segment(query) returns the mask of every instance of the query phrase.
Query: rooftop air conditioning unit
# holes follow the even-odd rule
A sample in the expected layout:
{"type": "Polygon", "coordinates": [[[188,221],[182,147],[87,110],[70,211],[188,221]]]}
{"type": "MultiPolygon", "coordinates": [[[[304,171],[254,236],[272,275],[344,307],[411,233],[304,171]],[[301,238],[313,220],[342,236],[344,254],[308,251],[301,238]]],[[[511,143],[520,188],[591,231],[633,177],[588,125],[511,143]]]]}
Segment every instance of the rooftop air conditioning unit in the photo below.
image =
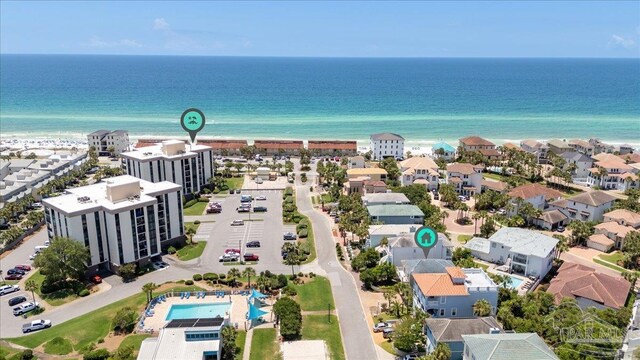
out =
{"type": "Polygon", "coordinates": [[[500,328],[490,328],[489,330],[489,334],[499,334],[501,332],[500,328]]]}

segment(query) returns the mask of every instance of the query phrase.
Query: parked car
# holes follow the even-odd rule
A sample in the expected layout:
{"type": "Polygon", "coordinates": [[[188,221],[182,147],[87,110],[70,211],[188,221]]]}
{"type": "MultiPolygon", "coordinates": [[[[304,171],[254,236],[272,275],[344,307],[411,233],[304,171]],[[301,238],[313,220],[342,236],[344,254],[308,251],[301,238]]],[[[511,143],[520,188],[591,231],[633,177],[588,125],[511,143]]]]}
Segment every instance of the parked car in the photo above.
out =
{"type": "Polygon", "coordinates": [[[249,212],[250,212],[250,207],[243,207],[241,206],[236,209],[238,213],[249,212]]]}
{"type": "Polygon", "coordinates": [[[34,310],[39,307],[39,303],[35,302],[29,302],[22,304],[14,308],[13,311],[14,316],[18,316],[34,310]]]}
{"type": "Polygon", "coordinates": [[[286,232],[288,233],[284,233],[283,238],[285,240],[295,240],[297,239],[297,235],[291,232],[286,232]]]}
{"type": "Polygon", "coordinates": [[[20,290],[19,286],[15,285],[2,285],[4,286],[0,286],[0,295],[3,295],[18,291],[20,290]]]}
{"type": "Polygon", "coordinates": [[[95,275],[91,277],[90,280],[92,282],[95,284],[99,284],[102,283],[102,279],[99,275],[95,275]]]}
{"type": "Polygon", "coordinates": [[[407,354],[401,359],[406,360],[415,360],[419,359],[421,355],[417,354],[407,354]]]}
{"type": "Polygon", "coordinates": [[[561,232],[565,231],[565,226],[563,225],[559,225],[556,230],[557,232],[561,232]]]}
{"type": "Polygon", "coordinates": [[[42,208],[44,206],[39,202],[35,202],[31,204],[30,207],[34,209],[42,208]]]}
{"type": "Polygon", "coordinates": [[[5,280],[20,280],[24,277],[23,276],[22,274],[9,274],[11,275],[4,276],[5,280]]]}
{"type": "Polygon", "coordinates": [[[261,206],[256,206],[258,207],[254,207],[253,211],[256,212],[267,212],[267,207],[261,206]]]}
{"type": "Polygon", "coordinates": [[[267,200],[266,196],[259,196],[254,199],[256,200],[267,200]]]}
{"type": "Polygon", "coordinates": [[[21,265],[17,265],[13,268],[18,269],[19,269],[27,272],[32,270],[30,269],[32,269],[30,265],[26,265],[22,264],[21,265]]]}
{"type": "Polygon", "coordinates": [[[387,328],[391,326],[387,323],[385,322],[380,322],[376,324],[375,324],[373,328],[373,330],[375,333],[383,331],[386,327],[387,328]]]}
{"type": "Polygon", "coordinates": [[[225,254],[219,257],[219,261],[222,262],[233,262],[238,260],[239,256],[238,254],[232,253],[227,253],[229,254],[225,254]]]}
{"type": "Polygon", "coordinates": [[[244,256],[244,260],[247,261],[257,261],[259,260],[259,256],[256,254],[249,253],[245,253],[244,256]]]}
{"type": "Polygon", "coordinates": [[[240,226],[244,225],[244,221],[242,220],[233,220],[231,224],[231,226],[240,226]]]}
{"type": "Polygon", "coordinates": [[[7,275],[17,274],[24,275],[26,274],[26,272],[20,269],[14,268],[7,270],[7,275]]]}
{"type": "Polygon", "coordinates": [[[5,230],[9,229],[10,225],[7,223],[3,223],[1,224],[0,225],[0,230],[5,230]]]}
{"type": "Polygon", "coordinates": [[[222,211],[222,209],[218,207],[208,207],[206,210],[206,211],[208,214],[213,213],[221,213],[222,211]]]}
{"type": "Polygon", "coordinates": [[[246,243],[246,247],[260,247],[261,245],[260,241],[251,241],[246,243]]]}
{"type": "Polygon", "coordinates": [[[9,307],[10,306],[14,306],[26,301],[27,301],[26,297],[24,296],[17,296],[8,300],[9,307]]]}
{"type": "Polygon", "coordinates": [[[32,331],[35,331],[48,328],[51,327],[51,321],[49,320],[45,320],[39,319],[41,320],[35,320],[23,325],[22,328],[22,332],[24,333],[28,333],[32,331]]]}
{"type": "Polygon", "coordinates": [[[238,249],[227,249],[223,252],[226,254],[239,254],[242,252],[238,249]]]}
{"type": "Polygon", "coordinates": [[[391,337],[391,336],[394,332],[394,329],[390,327],[389,327],[382,329],[383,337],[383,338],[387,339],[391,337]]]}

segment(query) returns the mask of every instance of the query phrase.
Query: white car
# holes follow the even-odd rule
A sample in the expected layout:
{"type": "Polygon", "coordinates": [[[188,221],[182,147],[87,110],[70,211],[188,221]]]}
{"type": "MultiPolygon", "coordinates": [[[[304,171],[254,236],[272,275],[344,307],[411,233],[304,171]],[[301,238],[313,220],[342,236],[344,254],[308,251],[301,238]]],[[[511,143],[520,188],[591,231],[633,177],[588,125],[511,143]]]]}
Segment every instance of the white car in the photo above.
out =
{"type": "Polygon", "coordinates": [[[34,310],[39,307],[39,303],[35,302],[28,302],[18,306],[13,309],[13,315],[18,316],[34,310]]]}
{"type": "Polygon", "coordinates": [[[219,261],[222,262],[233,262],[238,261],[239,257],[239,254],[235,253],[225,253],[225,254],[219,257],[219,261]]]}
{"type": "Polygon", "coordinates": [[[0,295],[10,294],[11,293],[16,292],[20,290],[19,286],[15,285],[2,285],[4,286],[0,286],[0,295]]]}
{"type": "Polygon", "coordinates": [[[233,220],[231,224],[231,226],[240,226],[244,225],[244,221],[242,220],[233,220]]]}
{"type": "Polygon", "coordinates": [[[267,200],[266,196],[259,196],[254,199],[256,200],[267,200]]]}
{"type": "Polygon", "coordinates": [[[29,332],[48,328],[52,325],[50,320],[45,320],[39,319],[41,320],[35,320],[23,325],[22,328],[22,332],[25,333],[29,333],[29,332]]]}
{"type": "Polygon", "coordinates": [[[373,330],[375,333],[383,331],[386,327],[387,328],[391,326],[387,323],[383,322],[378,322],[380,323],[375,324],[373,328],[373,330]]]}

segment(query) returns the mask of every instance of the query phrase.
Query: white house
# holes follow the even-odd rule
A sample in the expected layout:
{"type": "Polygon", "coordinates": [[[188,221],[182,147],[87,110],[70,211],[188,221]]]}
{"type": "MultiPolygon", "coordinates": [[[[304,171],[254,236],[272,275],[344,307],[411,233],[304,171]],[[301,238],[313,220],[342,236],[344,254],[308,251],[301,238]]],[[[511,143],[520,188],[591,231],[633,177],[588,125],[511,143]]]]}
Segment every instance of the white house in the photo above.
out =
{"type": "Polygon", "coordinates": [[[403,261],[410,260],[433,259],[438,259],[451,260],[452,257],[453,245],[447,237],[443,233],[438,233],[438,240],[435,246],[427,251],[417,246],[414,240],[413,234],[406,236],[401,236],[389,239],[389,245],[385,250],[386,254],[381,258],[381,262],[389,262],[397,266],[401,266],[403,261]]]}
{"type": "Polygon", "coordinates": [[[425,184],[428,190],[437,189],[439,182],[439,174],[437,165],[430,157],[412,157],[399,163],[400,170],[402,174],[400,178],[402,186],[407,186],[416,183],[420,183],[425,184]]]}
{"type": "Polygon", "coordinates": [[[552,267],[553,260],[556,255],[556,247],[558,240],[549,236],[530,230],[518,228],[502,227],[488,239],[476,237],[468,241],[464,246],[471,251],[473,256],[486,261],[498,264],[505,264],[510,272],[543,278],[552,267]]]}
{"type": "Polygon", "coordinates": [[[525,140],[521,140],[520,145],[521,149],[536,156],[538,163],[542,164],[546,164],[548,160],[547,158],[548,146],[536,140],[529,139],[525,140]]]}
{"type": "Polygon", "coordinates": [[[365,168],[365,158],[362,156],[353,156],[355,157],[350,157],[348,163],[348,169],[363,168],[365,168]]]}
{"type": "Polygon", "coordinates": [[[87,135],[88,145],[90,147],[94,146],[99,155],[100,154],[109,153],[109,148],[113,147],[115,156],[129,150],[130,146],[128,132],[124,130],[117,130],[113,131],[105,130],[99,130],[87,135]]]}
{"type": "Polygon", "coordinates": [[[398,134],[390,133],[378,133],[370,136],[370,147],[373,154],[373,160],[381,160],[387,157],[392,157],[396,159],[401,159],[404,155],[404,138],[398,134]]]}
{"type": "Polygon", "coordinates": [[[574,180],[581,181],[585,181],[589,174],[590,169],[593,167],[594,160],[591,157],[579,152],[573,151],[563,153],[559,155],[566,161],[567,165],[574,164],[576,169],[572,171],[571,175],[574,180]]]}
{"type": "Polygon", "coordinates": [[[402,193],[384,192],[386,193],[372,193],[366,194],[362,197],[362,201],[365,206],[372,205],[383,205],[406,204],[410,204],[410,202],[406,195],[402,193]]]}
{"type": "Polygon", "coordinates": [[[388,240],[392,238],[403,236],[413,237],[414,233],[421,225],[409,224],[376,224],[374,225],[370,225],[368,230],[369,234],[369,237],[365,245],[368,248],[374,248],[379,246],[382,239],[386,237],[388,240]]]}
{"type": "Polygon", "coordinates": [[[162,248],[184,239],[181,186],[165,181],[153,183],[124,174],[89,186],[68,189],[64,195],[44,199],[45,217],[49,238],[68,237],[83,243],[90,251],[89,271],[106,269],[114,271],[123,264],[135,262],[142,265],[149,262],[152,257],[160,255],[162,248]]]}
{"type": "Polygon", "coordinates": [[[447,165],[447,183],[452,184],[455,188],[455,189],[459,194],[471,196],[477,193],[481,193],[482,183],[482,166],[476,166],[466,163],[455,163],[447,165]]]}
{"type": "Polygon", "coordinates": [[[617,198],[602,191],[593,191],[579,194],[567,199],[563,199],[552,202],[549,204],[552,209],[555,208],[562,210],[571,220],[590,221],[594,221],[599,222],[603,220],[605,212],[612,207],[613,203],[617,198]]]}
{"type": "Polygon", "coordinates": [[[594,149],[595,151],[595,147],[587,141],[582,140],[578,139],[573,139],[568,142],[569,147],[570,147],[576,151],[590,156],[595,154],[594,149]]]}
{"type": "Polygon", "coordinates": [[[518,212],[518,207],[520,202],[526,202],[531,204],[535,209],[543,210],[547,208],[548,203],[562,198],[562,194],[558,191],[536,183],[530,183],[532,184],[527,184],[516,187],[507,193],[510,197],[513,205],[513,209],[510,215],[513,215],[518,212]]]}
{"type": "Polygon", "coordinates": [[[183,193],[187,194],[199,192],[214,174],[213,159],[213,151],[211,147],[203,145],[187,145],[184,141],[176,140],[168,140],[156,145],[138,148],[134,151],[122,153],[128,174],[152,182],[169,181],[181,185],[183,193]]]}
{"type": "Polygon", "coordinates": [[[615,155],[604,153],[594,156],[594,166],[589,171],[587,182],[587,186],[597,186],[605,190],[612,189],[623,191],[629,189],[640,188],[640,183],[638,175],[639,170],[630,164],[626,164],[625,160],[615,155]]]}

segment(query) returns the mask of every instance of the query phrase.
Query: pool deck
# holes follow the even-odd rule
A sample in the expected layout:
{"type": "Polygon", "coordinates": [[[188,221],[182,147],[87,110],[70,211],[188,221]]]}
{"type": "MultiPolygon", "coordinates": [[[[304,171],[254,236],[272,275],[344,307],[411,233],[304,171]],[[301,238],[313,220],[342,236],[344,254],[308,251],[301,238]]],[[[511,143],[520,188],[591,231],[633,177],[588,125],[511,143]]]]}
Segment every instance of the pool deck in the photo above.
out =
{"type": "MultiPolygon", "coordinates": [[[[150,317],[146,317],[144,321],[144,329],[152,329],[155,333],[168,323],[166,318],[172,305],[177,304],[183,305],[190,304],[221,303],[227,303],[231,302],[230,309],[230,323],[239,327],[246,321],[246,316],[248,309],[247,300],[248,296],[234,295],[227,295],[222,298],[218,298],[214,295],[199,299],[193,295],[188,299],[180,299],[180,297],[167,297],[166,301],[155,304],[154,310],[154,315],[150,317]]],[[[270,311],[271,307],[264,307],[263,310],[270,311]]]]}

